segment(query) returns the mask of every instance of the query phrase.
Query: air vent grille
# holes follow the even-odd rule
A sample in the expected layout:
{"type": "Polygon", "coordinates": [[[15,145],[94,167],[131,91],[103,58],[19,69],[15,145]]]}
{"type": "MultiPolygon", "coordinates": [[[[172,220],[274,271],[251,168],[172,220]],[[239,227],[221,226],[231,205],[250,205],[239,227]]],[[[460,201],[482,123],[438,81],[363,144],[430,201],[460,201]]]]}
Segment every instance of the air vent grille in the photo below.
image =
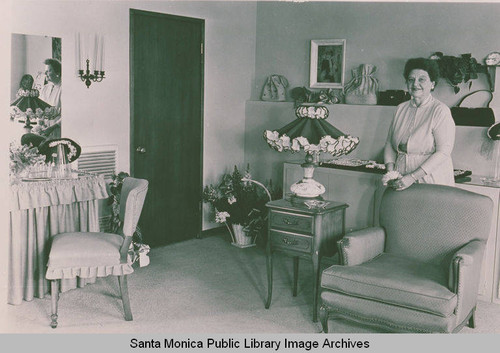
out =
{"type": "Polygon", "coordinates": [[[97,146],[83,147],[81,155],[77,160],[77,169],[82,171],[89,172],[101,175],[107,180],[112,178],[112,175],[116,173],[117,167],[117,145],[108,145],[106,146],[97,146]]]}

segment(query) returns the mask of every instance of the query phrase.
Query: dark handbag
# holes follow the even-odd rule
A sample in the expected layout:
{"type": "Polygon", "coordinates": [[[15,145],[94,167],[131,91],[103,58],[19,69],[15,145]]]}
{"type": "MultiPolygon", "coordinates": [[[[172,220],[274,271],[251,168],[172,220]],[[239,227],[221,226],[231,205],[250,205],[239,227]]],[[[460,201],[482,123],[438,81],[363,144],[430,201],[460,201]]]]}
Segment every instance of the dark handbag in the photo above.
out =
{"type": "Polygon", "coordinates": [[[468,94],[463,97],[462,98],[455,107],[450,108],[452,116],[457,126],[466,126],[489,127],[495,122],[495,118],[493,110],[488,106],[493,98],[493,93],[489,90],[479,90],[468,94]],[[489,92],[490,97],[485,107],[472,108],[462,107],[460,106],[465,99],[478,92],[489,92]]]}
{"type": "Polygon", "coordinates": [[[386,90],[388,91],[383,91],[379,92],[379,96],[378,103],[379,105],[396,106],[410,99],[410,97],[409,93],[404,91],[405,90],[386,90]]]}

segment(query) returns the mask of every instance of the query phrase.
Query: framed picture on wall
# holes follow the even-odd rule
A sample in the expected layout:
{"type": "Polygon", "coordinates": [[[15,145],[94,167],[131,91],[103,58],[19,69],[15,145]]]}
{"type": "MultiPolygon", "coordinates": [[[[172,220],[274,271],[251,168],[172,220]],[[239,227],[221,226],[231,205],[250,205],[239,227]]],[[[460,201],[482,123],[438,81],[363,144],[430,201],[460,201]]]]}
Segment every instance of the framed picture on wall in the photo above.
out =
{"type": "Polygon", "coordinates": [[[328,40],[311,40],[310,67],[310,88],[342,88],[344,84],[345,58],[346,39],[330,39],[328,40]]]}

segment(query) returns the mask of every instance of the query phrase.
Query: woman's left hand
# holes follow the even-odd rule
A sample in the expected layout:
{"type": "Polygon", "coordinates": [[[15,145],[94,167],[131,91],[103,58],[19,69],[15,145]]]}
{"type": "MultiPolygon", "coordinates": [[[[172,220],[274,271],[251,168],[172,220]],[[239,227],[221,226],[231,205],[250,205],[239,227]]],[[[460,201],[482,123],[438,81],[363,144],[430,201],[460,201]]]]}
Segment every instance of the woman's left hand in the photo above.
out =
{"type": "Polygon", "coordinates": [[[409,174],[405,174],[402,178],[395,180],[393,180],[390,186],[392,186],[395,190],[400,191],[404,190],[409,187],[414,183],[415,183],[415,179],[409,174]]]}

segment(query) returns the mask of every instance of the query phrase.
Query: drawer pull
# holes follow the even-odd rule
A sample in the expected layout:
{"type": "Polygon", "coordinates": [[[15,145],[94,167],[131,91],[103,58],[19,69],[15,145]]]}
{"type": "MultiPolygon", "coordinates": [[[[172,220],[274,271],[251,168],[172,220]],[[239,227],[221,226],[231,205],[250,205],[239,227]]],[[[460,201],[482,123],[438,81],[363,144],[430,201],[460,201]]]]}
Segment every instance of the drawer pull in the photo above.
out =
{"type": "Polygon", "coordinates": [[[296,226],[300,224],[299,223],[298,220],[295,220],[291,221],[291,220],[287,218],[283,218],[283,223],[287,224],[288,225],[292,225],[296,226]]]}
{"type": "Polygon", "coordinates": [[[282,237],[282,242],[287,245],[297,245],[298,243],[298,241],[296,240],[291,240],[286,237],[284,237],[283,239],[282,237]]]}

